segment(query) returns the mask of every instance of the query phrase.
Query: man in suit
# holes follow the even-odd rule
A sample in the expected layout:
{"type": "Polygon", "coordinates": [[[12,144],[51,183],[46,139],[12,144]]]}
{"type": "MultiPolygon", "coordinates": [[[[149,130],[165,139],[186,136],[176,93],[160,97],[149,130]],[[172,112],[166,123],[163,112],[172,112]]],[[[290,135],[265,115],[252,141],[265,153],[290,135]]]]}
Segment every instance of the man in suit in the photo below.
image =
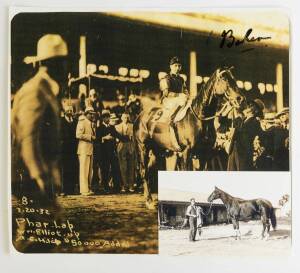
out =
{"type": "Polygon", "coordinates": [[[263,117],[264,104],[261,100],[257,99],[249,102],[247,108],[243,111],[244,117],[242,118],[237,118],[236,123],[236,127],[235,132],[233,136],[232,142],[232,146],[229,151],[227,171],[249,171],[254,170],[254,164],[253,160],[254,150],[254,145],[253,145],[255,137],[261,138],[263,134],[259,119],[263,117]]]}
{"type": "Polygon", "coordinates": [[[110,125],[110,110],[102,110],[102,121],[101,125],[97,129],[97,142],[100,142],[99,149],[99,158],[101,171],[102,183],[105,194],[110,192],[109,184],[110,174],[113,180],[113,192],[119,192],[120,188],[119,178],[118,180],[119,165],[118,158],[116,152],[116,140],[117,138],[122,141],[128,139],[128,137],[122,136],[116,131],[115,126],[110,125]]]}
{"type": "Polygon", "coordinates": [[[195,199],[193,198],[190,199],[190,204],[187,209],[186,212],[186,216],[190,217],[189,218],[190,233],[189,234],[189,241],[194,242],[195,240],[197,229],[197,209],[195,203],[195,199]]]}
{"type": "Polygon", "coordinates": [[[61,162],[62,166],[62,193],[67,194],[74,194],[75,190],[75,187],[78,183],[78,172],[75,170],[78,170],[78,162],[76,154],[77,145],[76,134],[76,122],[73,116],[74,113],[72,105],[66,105],[64,115],[61,120],[61,135],[62,139],[61,143],[62,151],[61,150],[62,158],[61,162]]]}
{"type": "Polygon", "coordinates": [[[76,130],[76,138],[79,140],[78,145],[77,153],[79,158],[80,172],[80,195],[92,195],[93,193],[91,190],[91,184],[93,173],[93,143],[96,139],[96,134],[95,117],[96,113],[92,107],[86,107],[85,111],[85,115],[80,116],[79,119],[76,130]]]}
{"type": "Polygon", "coordinates": [[[117,153],[119,161],[121,174],[121,192],[125,193],[128,189],[130,192],[134,192],[134,186],[133,188],[135,177],[135,158],[136,158],[134,145],[133,138],[133,124],[129,122],[130,117],[128,113],[123,113],[121,117],[122,122],[115,126],[117,132],[124,137],[128,137],[128,141],[124,141],[119,140],[117,147],[117,153]]]}

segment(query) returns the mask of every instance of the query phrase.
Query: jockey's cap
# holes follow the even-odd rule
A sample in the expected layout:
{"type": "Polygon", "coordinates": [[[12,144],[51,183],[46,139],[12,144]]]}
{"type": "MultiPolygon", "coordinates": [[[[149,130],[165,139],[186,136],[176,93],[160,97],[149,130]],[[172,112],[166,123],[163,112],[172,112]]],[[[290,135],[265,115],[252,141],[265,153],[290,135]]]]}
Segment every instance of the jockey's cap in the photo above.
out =
{"type": "Polygon", "coordinates": [[[170,61],[170,65],[177,64],[181,64],[181,62],[177,56],[175,56],[171,58],[170,61]]]}

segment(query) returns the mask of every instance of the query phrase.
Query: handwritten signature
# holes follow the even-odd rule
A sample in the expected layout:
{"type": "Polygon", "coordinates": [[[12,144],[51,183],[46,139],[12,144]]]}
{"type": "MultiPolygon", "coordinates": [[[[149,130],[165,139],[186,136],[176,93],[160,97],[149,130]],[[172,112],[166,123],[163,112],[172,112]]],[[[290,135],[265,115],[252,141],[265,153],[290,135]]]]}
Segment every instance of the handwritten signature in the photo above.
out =
{"type": "MultiPolygon", "coordinates": [[[[222,48],[226,45],[228,48],[237,47],[243,44],[250,43],[260,42],[263,40],[267,40],[272,38],[269,36],[264,36],[266,37],[260,36],[257,37],[251,36],[253,29],[251,28],[249,28],[242,39],[237,39],[233,34],[233,30],[231,29],[226,31],[226,30],[223,31],[221,35],[222,39],[220,43],[220,48],[222,48]]],[[[253,50],[255,48],[248,48],[250,49],[246,49],[245,51],[253,50]]]]}

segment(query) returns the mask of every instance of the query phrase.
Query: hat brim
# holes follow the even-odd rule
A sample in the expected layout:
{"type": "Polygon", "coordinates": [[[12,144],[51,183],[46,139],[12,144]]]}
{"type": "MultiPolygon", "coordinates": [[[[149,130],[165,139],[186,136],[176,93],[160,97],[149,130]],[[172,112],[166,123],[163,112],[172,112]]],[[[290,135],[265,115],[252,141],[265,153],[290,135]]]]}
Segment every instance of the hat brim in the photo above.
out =
{"type": "Polygon", "coordinates": [[[23,59],[23,62],[26,64],[30,64],[45,60],[55,58],[61,57],[65,57],[68,55],[62,54],[60,55],[56,55],[44,57],[34,56],[28,56],[23,59]]]}

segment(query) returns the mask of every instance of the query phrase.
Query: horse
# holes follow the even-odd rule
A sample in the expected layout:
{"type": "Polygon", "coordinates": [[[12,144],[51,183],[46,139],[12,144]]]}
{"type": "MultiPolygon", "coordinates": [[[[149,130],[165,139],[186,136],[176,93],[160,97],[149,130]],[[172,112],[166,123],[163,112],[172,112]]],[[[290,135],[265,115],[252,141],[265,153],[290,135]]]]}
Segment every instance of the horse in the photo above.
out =
{"type": "Polygon", "coordinates": [[[221,199],[225,206],[227,210],[227,215],[229,219],[232,223],[236,234],[235,239],[241,239],[241,234],[239,228],[239,221],[247,221],[253,219],[258,216],[260,217],[263,225],[261,239],[268,239],[270,235],[270,220],[272,226],[274,230],[276,230],[277,222],[275,212],[273,207],[270,201],[261,198],[249,200],[245,200],[237,197],[233,197],[219,188],[215,187],[214,191],[210,195],[207,199],[210,203],[217,199],[221,199]],[[267,232],[266,237],[265,234],[266,230],[267,232]]]}
{"type": "MultiPolygon", "coordinates": [[[[192,153],[201,153],[202,166],[208,158],[207,155],[214,146],[216,135],[213,121],[215,117],[221,101],[227,101],[232,107],[239,108],[244,100],[244,96],[241,93],[231,72],[231,69],[226,68],[222,69],[218,68],[212,75],[207,82],[202,84],[185,116],[175,124],[177,137],[180,146],[184,148],[182,152],[179,167],[180,170],[192,170],[192,153]]],[[[154,156],[158,156],[161,151],[171,150],[165,142],[169,141],[168,134],[157,140],[156,135],[151,136],[148,125],[150,120],[163,110],[162,106],[158,106],[149,109],[143,110],[134,123],[134,138],[137,148],[138,167],[139,175],[144,186],[144,194],[146,198],[146,206],[153,209],[153,204],[148,176],[149,176],[148,167],[150,161],[154,162],[156,161],[149,158],[149,151],[152,150],[154,156]]],[[[166,128],[170,128],[170,124],[166,124],[166,128]]]]}

